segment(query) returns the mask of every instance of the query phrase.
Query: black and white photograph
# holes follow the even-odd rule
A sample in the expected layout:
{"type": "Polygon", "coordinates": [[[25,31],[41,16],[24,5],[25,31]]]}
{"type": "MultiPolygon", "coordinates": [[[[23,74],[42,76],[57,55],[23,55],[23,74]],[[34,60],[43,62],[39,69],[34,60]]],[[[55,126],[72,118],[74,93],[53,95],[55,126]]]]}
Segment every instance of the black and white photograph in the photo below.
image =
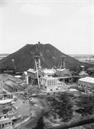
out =
{"type": "Polygon", "coordinates": [[[94,129],[94,0],[0,0],[0,129],[94,129]]]}

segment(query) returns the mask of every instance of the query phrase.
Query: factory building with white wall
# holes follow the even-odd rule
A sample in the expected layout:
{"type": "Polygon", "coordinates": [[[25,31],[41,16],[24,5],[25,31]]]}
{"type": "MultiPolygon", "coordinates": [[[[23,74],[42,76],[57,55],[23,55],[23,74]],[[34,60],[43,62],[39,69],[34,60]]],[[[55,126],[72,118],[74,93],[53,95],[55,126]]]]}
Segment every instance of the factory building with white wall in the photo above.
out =
{"type": "Polygon", "coordinates": [[[93,92],[94,90],[94,78],[92,77],[83,77],[85,78],[80,78],[78,81],[78,87],[83,89],[85,92],[86,93],[93,92]]]}

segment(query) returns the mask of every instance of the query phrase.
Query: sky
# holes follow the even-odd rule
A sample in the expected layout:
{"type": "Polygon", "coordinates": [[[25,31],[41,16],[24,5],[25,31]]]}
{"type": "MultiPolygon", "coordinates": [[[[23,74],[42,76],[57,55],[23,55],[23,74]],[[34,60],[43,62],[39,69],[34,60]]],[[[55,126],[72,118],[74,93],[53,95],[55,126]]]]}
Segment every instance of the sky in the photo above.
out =
{"type": "Polygon", "coordinates": [[[57,48],[64,53],[69,54],[94,54],[94,4],[94,0],[0,0],[0,53],[12,53],[16,51],[22,47],[27,44],[35,44],[39,41],[44,44],[49,43],[56,47],[57,48]]]}

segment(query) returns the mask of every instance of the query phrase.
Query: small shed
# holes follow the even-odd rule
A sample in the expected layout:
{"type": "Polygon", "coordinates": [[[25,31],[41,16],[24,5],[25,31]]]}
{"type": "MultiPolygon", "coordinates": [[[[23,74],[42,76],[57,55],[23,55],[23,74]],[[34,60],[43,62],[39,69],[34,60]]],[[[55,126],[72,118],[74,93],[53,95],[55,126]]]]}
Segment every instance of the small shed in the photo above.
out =
{"type": "Polygon", "coordinates": [[[81,71],[79,74],[80,77],[84,77],[88,76],[88,73],[85,71],[81,71]]]}

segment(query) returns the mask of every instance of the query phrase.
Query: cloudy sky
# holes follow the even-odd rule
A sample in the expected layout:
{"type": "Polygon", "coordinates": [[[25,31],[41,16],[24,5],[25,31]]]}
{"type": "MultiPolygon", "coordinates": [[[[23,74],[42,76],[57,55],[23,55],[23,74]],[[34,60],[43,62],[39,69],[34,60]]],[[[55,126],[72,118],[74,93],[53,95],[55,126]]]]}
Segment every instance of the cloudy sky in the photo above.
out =
{"type": "Polygon", "coordinates": [[[94,4],[93,0],[0,0],[0,53],[10,53],[14,52],[25,45],[26,44],[34,44],[38,42],[39,41],[44,44],[46,43],[50,43],[66,54],[94,54],[94,4]]]}

